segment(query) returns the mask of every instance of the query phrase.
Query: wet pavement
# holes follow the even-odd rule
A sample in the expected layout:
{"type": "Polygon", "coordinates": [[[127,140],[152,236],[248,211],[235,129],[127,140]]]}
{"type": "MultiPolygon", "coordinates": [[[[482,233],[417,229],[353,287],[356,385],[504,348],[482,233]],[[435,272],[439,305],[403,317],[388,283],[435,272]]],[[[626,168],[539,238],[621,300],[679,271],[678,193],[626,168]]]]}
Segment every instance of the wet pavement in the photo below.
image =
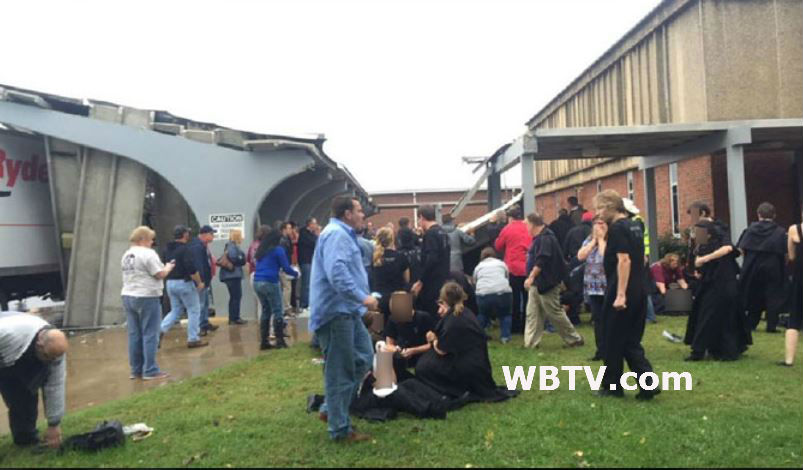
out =
{"type": "MultiPolygon", "coordinates": [[[[228,325],[226,317],[209,319],[220,328],[203,338],[210,343],[207,347],[192,349],[186,348],[186,326],[175,325],[165,336],[156,359],[160,368],[170,374],[169,378],[155,381],[129,380],[127,333],[126,328],[113,328],[69,337],[70,346],[67,357],[66,413],[131,395],[173,382],[204,374],[218,368],[259,354],[259,323],[251,319],[246,325],[228,325]]],[[[306,319],[288,320],[287,334],[291,337],[287,342],[310,341],[306,328],[306,319]]],[[[9,433],[7,409],[0,399],[0,435],[9,433]]],[[[42,430],[44,418],[40,400],[39,424],[42,430]]]]}

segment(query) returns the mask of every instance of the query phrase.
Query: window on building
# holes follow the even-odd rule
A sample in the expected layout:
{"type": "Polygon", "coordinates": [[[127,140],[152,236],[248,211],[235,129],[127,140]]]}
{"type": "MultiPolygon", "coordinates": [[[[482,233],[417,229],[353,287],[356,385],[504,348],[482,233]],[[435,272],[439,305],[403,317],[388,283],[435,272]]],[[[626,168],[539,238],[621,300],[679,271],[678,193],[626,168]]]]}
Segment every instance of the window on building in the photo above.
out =
{"type": "Polygon", "coordinates": [[[602,187],[602,181],[600,180],[598,180],[596,185],[597,193],[598,193],[602,192],[603,188],[602,187]]]}
{"type": "Polygon", "coordinates": [[[628,198],[635,202],[634,179],[634,175],[633,171],[628,171],[627,174],[627,184],[628,198]]]}
{"type": "Polygon", "coordinates": [[[675,237],[680,237],[679,216],[679,203],[678,180],[678,163],[672,163],[669,167],[670,197],[672,221],[672,232],[675,237]]]}

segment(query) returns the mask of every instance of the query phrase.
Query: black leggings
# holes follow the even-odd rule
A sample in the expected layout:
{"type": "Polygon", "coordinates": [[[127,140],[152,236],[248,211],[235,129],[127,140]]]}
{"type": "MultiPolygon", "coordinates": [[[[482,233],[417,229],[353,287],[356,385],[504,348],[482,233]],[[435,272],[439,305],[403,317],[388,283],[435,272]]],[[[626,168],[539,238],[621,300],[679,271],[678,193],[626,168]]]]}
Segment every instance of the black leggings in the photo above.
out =
{"type": "Polygon", "coordinates": [[[524,317],[528,300],[528,293],[526,289],[524,289],[525,276],[515,276],[511,275],[509,281],[512,291],[512,333],[523,333],[525,324],[524,317]]]}

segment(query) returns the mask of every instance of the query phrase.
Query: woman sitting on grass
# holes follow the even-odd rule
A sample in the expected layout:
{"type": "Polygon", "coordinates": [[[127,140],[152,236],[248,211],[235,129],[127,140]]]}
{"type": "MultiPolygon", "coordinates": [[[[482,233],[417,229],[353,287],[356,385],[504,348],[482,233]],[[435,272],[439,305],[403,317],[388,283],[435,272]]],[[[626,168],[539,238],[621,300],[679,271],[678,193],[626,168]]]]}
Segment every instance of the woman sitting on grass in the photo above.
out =
{"type": "Polygon", "coordinates": [[[500,387],[493,380],[487,346],[487,338],[474,313],[464,306],[467,296],[463,289],[455,282],[448,282],[441,288],[438,313],[441,318],[433,331],[427,333],[427,340],[433,347],[419,359],[415,370],[417,378],[439,392],[453,398],[463,398],[468,400],[501,401],[515,395],[500,387]]]}

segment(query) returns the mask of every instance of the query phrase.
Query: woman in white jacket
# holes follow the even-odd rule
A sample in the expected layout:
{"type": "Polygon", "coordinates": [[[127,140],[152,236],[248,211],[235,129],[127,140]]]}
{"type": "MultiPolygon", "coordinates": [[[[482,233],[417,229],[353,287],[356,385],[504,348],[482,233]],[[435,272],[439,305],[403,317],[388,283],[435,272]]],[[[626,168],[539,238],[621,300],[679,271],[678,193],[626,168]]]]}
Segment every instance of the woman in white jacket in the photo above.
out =
{"type": "Polygon", "coordinates": [[[488,327],[492,316],[499,319],[501,330],[501,343],[508,343],[511,339],[512,313],[512,292],[509,282],[509,273],[506,264],[498,258],[495,250],[491,247],[487,247],[482,250],[479,263],[476,267],[473,274],[478,310],[477,318],[484,329],[488,327]]]}

